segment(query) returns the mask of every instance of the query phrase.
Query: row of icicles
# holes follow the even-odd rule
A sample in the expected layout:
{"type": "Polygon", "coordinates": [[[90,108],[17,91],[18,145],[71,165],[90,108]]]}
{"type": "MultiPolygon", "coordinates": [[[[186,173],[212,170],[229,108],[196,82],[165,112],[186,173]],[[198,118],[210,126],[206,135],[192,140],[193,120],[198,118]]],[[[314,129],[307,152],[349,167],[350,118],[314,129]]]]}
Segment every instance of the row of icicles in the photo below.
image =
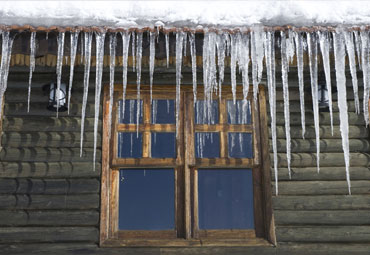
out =
{"type": "MultiPolygon", "coordinates": [[[[310,72],[317,154],[317,169],[319,173],[320,156],[318,90],[318,57],[319,47],[322,57],[329,99],[329,108],[332,133],[333,127],[332,100],[329,52],[334,47],[336,78],[341,131],[349,195],[351,195],[349,169],[350,162],[348,132],[348,117],[346,97],[345,58],[347,53],[351,72],[356,112],[360,113],[357,78],[356,73],[356,55],[358,60],[358,66],[363,72],[364,90],[363,111],[367,126],[369,122],[368,102],[370,83],[369,35],[368,31],[354,32],[339,28],[334,32],[319,32],[306,33],[294,31],[280,32],[280,36],[275,38],[275,31],[266,31],[258,27],[253,27],[251,32],[230,34],[224,33],[205,32],[203,44],[203,78],[205,101],[211,113],[212,92],[216,92],[221,96],[222,85],[224,82],[225,56],[230,56],[231,86],[235,103],[236,97],[236,83],[237,68],[242,77],[243,94],[245,102],[249,91],[249,65],[251,69],[254,100],[257,100],[258,86],[261,81],[265,61],[271,119],[271,125],[273,157],[276,187],[276,194],[278,194],[278,171],[276,127],[276,77],[275,50],[276,46],[280,46],[281,54],[281,69],[283,89],[287,160],[289,174],[291,178],[291,170],[290,166],[291,156],[288,79],[289,65],[295,55],[297,60],[302,132],[303,139],[305,132],[305,112],[304,99],[303,58],[304,52],[308,51],[310,72]]],[[[96,44],[95,119],[94,124],[94,153],[93,158],[95,167],[99,112],[102,83],[104,48],[106,33],[102,32],[71,32],[70,39],[70,72],[68,98],[68,112],[70,103],[75,61],[79,37],[81,38],[82,54],[84,65],[84,86],[81,123],[81,157],[82,155],[85,113],[87,101],[91,58],[91,49],[94,33],[96,44]]],[[[118,35],[122,36],[123,76],[123,105],[125,100],[127,81],[128,57],[130,44],[137,76],[137,97],[140,99],[141,70],[143,33],[129,32],[109,33],[110,77],[110,84],[109,125],[111,124],[116,48],[118,35]]],[[[176,32],[176,126],[179,120],[180,93],[182,58],[186,53],[187,44],[190,49],[192,67],[194,100],[196,100],[197,84],[195,34],[183,32],[176,32]]],[[[0,106],[7,87],[7,80],[12,46],[15,36],[8,31],[2,31],[2,51],[0,73],[0,106]]],[[[57,76],[57,96],[61,85],[62,69],[62,63],[64,55],[65,32],[59,32],[57,39],[58,47],[56,72],[57,76]]],[[[28,112],[29,110],[32,78],[32,74],[35,68],[36,32],[31,32],[30,45],[30,67],[28,97],[28,112]]],[[[150,79],[150,88],[152,88],[155,56],[155,44],[158,39],[158,32],[148,32],[150,45],[149,67],[150,79]]],[[[167,67],[169,62],[169,35],[165,33],[167,67]]],[[[140,108],[138,104],[137,111],[137,120],[139,120],[140,108]]]]}

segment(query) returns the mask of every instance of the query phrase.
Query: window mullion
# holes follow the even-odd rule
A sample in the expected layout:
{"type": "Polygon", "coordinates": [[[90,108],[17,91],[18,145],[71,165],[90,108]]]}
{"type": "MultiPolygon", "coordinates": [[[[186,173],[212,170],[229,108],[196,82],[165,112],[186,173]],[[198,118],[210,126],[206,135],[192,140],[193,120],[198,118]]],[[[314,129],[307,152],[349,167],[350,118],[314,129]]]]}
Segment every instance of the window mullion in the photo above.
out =
{"type": "Polygon", "coordinates": [[[228,156],[228,133],[225,129],[225,127],[227,123],[227,116],[226,99],[220,99],[219,110],[219,115],[220,113],[219,119],[220,125],[224,126],[223,127],[220,131],[220,157],[223,158],[227,158],[228,156]]]}
{"type": "Polygon", "coordinates": [[[151,112],[151,101],[147,94],[145,95],[143,99],[143,108],[144,114],[143,112],[144,117],[143,122],[144,127],[143,138],[143,158],[150,158],[151,156],[151,134],[150,130],[151,112]]]}

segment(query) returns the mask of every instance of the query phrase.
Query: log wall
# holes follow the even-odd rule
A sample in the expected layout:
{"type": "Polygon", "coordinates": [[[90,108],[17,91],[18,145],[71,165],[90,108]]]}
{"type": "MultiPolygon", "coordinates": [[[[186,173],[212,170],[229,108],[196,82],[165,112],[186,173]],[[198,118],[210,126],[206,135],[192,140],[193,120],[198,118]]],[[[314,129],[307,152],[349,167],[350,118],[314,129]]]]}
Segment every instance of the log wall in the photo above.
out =
{"type": "MultiPolygon", "coordinates": [[[[92,78],[88,104],[83,158],[79,156],[81,93],[81,76],[76,75],[70,116],[63,112],[57,119],[55,114],[46,110],[47,96],[42,94],[41,85],[47,83],[52,74],[35,74],[32,92],[31,112],[27,114],[27,73],[11,75],[6,95],[0,158],[0,254],[180,254],[297,254],[302,255],[313,254],[318,255],[370,254],[370,176],[369,131],[365,127],[362,115],[355,115],[353,102],[349,102],[351,164],[352,196],[348,196],[339,126],[338,109],[334,103],[334,134],[331,136],[329,113],[320,113],[321,151],[321,173],[317,174],[315,138],[310,98],[306,95],[306,140],[301,139],[301,134],[298,90],[296,84],[291,84],[290,95],[292,150],[292,179],[289,180],[286,161],[282,90],[279,89],[277,98],[279,167],[279,196],[273,196],[273,205],[276,228],[277,246],[261,247],[133,248],[98,248],[99,234],[100,168],[101,148],[99,144],[96,172],[92,169],[94,95],[92,78]]],[[[349,99],[354,99],[349,89],[349,99]]],[[[98,144],[101,140],[100,133],[98,144]]]]}

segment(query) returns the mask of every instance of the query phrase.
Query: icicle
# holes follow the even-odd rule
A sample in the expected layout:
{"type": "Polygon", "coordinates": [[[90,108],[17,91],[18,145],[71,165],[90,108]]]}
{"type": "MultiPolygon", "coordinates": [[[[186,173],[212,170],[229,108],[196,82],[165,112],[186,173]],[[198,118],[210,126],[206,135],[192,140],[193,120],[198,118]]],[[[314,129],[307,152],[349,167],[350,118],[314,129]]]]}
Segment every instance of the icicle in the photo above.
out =
{"type": "Polygon", "coordinates": [[[157,116],[158,104],[158,100],[153,100],[152,103],[152,121],[154,124],[157,123],[157,116]]]}
{"type": "Polygon", "coordinates": [[[154,32],[150,32],[150,58],[149,63],[150,81],[150,100],[152,103],[152,91],[153,81],[153,77],[155,62],[155,34],[154,32]]]}
{"type": "MultiPolygon", "coordinates": [[[[286,38],[286,52],[288,63],[292,63],[294,59],[295,52],[294,37],[294,32],[291,30],[289,30],[288,33],[288,38],[286,38]]],[[[289,64],[288,66],[288,71],[289,69],[289,64]]]]}
{"type": "Polygon", "coordinates": [[[330,60],[329,53],[330,47],[329,36],[327,32],[319,32],[318,34],[319,36],[320,48],[322,55],[324,69],[326,81],[326,86],[328,91],[329,111],[330,114],[331,132],[333,136],[333,121],[332,100],[332,89],[331,85],[330,66],[330,60]]]}
{"type": "Polygon", "coordinates": [[[179,121],[180,99],[180,95],[181,75],[182,60],[183,46],[184,32],[180,31],[176,33],[176,136],[179,137],[179,132],[180,134],[179,127],[179,121]]]}
{"type": "Polygon", "coordinates": [[[68,99],[68,103],[67,108],[68,106],[68,115],[70,111],[70,103],[72,87],[74,71],[74,68],[77,50],[78,40],[79,32],[71,32],[70,37],[70,76],[69,80],[68,99]]]}
{"type": "Polygon", "coordinates": [[[94,151],[93,160],[94,164],[93,168],[95,172],[95,169],[96,156],[97,138],[98,127],[99,115],[100,102],[101,88],[102,80],[103,68],[104,50],[105,32],[95,32],[96,46],[96,71],[95,92],[95,108],[94,129],[94,151]]]}
{"type": "Polygon", "coordinates": [[[84,87],[83,98],[81,114],[81,125],[80,146],[80,157],[82,157],[83,142],[84,134],[84,129],[85,115],[88,96],[89,80],[90,73],[91,55],[92,36],[92,32],[84,32],[84,62],[84,87]]]}
{"type": "Polygon", "coordinates": [[[188,35],[185,31],[184,36],[183,44],[184,42],[183,51],[184,51],[183,56],[185,56],[186,58],[187,54],[187,45],[188,37],[187,39],[188,35]]]}
{"type": "Polygon", "coordinates": [[[225,58],[225,46],[226,42],[225,38],[225,34],[218,34],[216,39],[217,55],[218,64],[219,80],[219,86],[218,90],[220,100],[221,99],[222,89],[222,84],[224,80],[224,70],[225,66],[224,62],[225,58]]]}
{"type": "Polygon", "coordinates": [[[340,118],[340,127],[342,139],[342,145],[344,153],[345,164],[346,168],[346,177],[348,188],[349,195],[351,195],[351,187],[349,169],[350,164],[349,145],[349,136],[348,134],[349,130],[347,104],[346,88],[345,65],[345,53],[344,40],[342,31],[333,32],[334,42],[335,66],[336,72],[336,77],[338,92],[338,103],[340,118]]]}
{"type": "Polygon", "coordinates": [[[62,68],[63,62],[64,46],[65,32],[59,32],[57,39],[58,44],[57,63],[57,67],[56,71],[57,75],[57,85],[56,96],[55,96],[57,103],[57,116],[58,118],[58,113],[60,101],[60,90],[61,82],[62,68]]]}
{"type": "Polygon", "coordinates": [[[361,51],[361,39],[358,32],[357,31],[353,31],[355,38],[356,51],[357,55],[357,59],[360,71],[361,69],[362,71],[362,67],[361,60],[362,62],[361,51]]]}
{"type": "Polygon", "coordinates": [[[320,150],[319,117],[318,94],[317,59],[317,45],[316,34],[314,33],[307,33],[307,39],[309,58],[309,62],[311,82],[312,102],[313,104],[314,120],[316,139],[317,167],[318,173],[320,170],[320,165],[319,167],[320,159],[320,150]]]}
{"type": "Polygon", "coordinates": [[[263,47],[263,43],[264,35],[263,28],[259,26],[255,26],[251,34],[251,45],[252,67],[253,90],[253,91],[255,106],[257,107],[256,101],[257,101],[258,86],[262,78],[263,64],[264,51],[263,47]]]}
{"type": "Polygon", "coordinates": [[[167,69],[169,66],[169,34],[167,33],[165,34],[165,38],[166,54],[166,59],[167,69]]]}
{"type": "Polygon", "coordinates": [[[286,147],[287,153],[286,151],[289,178],[291,178],[291,170],[290,166],[291,158],[291,148],[290,127],[290,122],[289,101],[288,80],[288,63],[289,55],[287,55],[292,53],[287,52],[287,43],[286,36],[284,31],[281,31],[281,53],[282,75],[283,90],[284,100],[284,113],[285,121],[286,143],[286,147]]]}
{"type": "Polygon", "coordinates": [[[277,196],[278,194],[278,170],[277,165],[278,167],[277,147],[276,124],[276,91],[275,68],[275,55],[274,48],[275,50],[274,36],[274,32],[268,31],[265,36],[265,42],[264,40],[265,50],[266,63],[267,77],[268,90],[271,122],[272,145],[273,149],[274,168],[275,180],[275,190],[277,196]]]}
{"type": "Polygon", "coordinates": [[[344,32],[343,30],[345,42],[350,66],[350,70],[352,78],[352,82],[355,102],[355,106],[356,112],[358,115],[360,113],[360,109],[358,91],[358,84],[356,67],[356,63],[354,45],[352,32],[344,32]]]}
{"type": "Polygon", "coordinates": [[[81,43],[80,41],[81,45],[80,49],[81,53],[80,58],[81,63],[85,62],[84,61],[84,51],[85,53],[84,47],[85,43],[84,42],[84,36],[81,36],[81,43]]]}
{"type": "Polygon", "coordinates": [[[136,55],[137,59],[136,63],[137,79],[137,121],[137,135],[138,137],[140,111],[141,110],[140,103],[140,91],[141,79],[141,75],[142,55],[142,45],[143,33],[137,33],[137,38],[136,43],[137,41],[136,50],[136,55]]]}
{"type": "Polygon", "coordinates": [[[135,58],[136,51],[135,47],[136,43],[135,45],[136,34],[133,30],[131,33],[132,46],[131,49],[132,56],[133,70],[134,72],[135,70],[135,60],[136,56],[135,58]]]}
{"type": "MultiPolygon", "coordinates": [[[[109,91],[109,102],[108,123],[108,127],[110,127],[111,127],[112,119],[113,98],[114,86],[114,80],[115,64],[116,52],[117,38],[117,34],[115,33],[111,33],[109,39],[110,61],[110,81],[109,86],[110,84],[109,91]]],[[[109,128],[108,131],[108,136],[110,139],[111,135],[111,129],[109,128]]]]}
{"type": "Polygon", "coordinates": [[[190,48],[192,67],[192,72],[193,90],[193,95],[194,105],[197,99],[197,73],[196,54],[196,49],[195,34],[191,33],[189,39],[190,44],[190,48]]]}
{"type": "Polygon", "coordinates": [[[233,33],[231,36],[230,34],[230,55],[231,59],[230,63],[231,81],[231,83],[232,91],[234,105],[236,101],[236,71],[237,53],[236,37],[233,33]]]}
{"type": "Polygon", "coordinates": [[[369,62],[370,61],[369,56],[369,40],[368,35],[369,37],[369,32],[362,29],[360,33],[361,37],[361,47],[362,47],[361,51],[363,75],[364,92],[363,101],[363,109],[366,126],[370,125],[369,124],[369,109],[368,111],[369,104],[368,99],[369,101],[369,92],[370,86],[369,73],[370,69],[369,62]]]}
{"type": "Polygon", "coordinates": [[[30,99],[31,91],[32,75],[34,71],[35,67],[35,59],[36,41],[36,32],[31,32],[30,41],[30,66],[29,77],[28,96],[28,105],[27,112],[29,112],[30,108],[30,99]]]}
{"type": "Polygon", "coordinates": [[[249,55],[249,34],[243,34],[241,40],[240,51],[238,52],[239,66],[241,67],[242,71],[242,77],[243,95],[244,103],[245,105],[246,101],[249,91],[249,84],[248,69],[250,60],[249,55]]]}
{"type": "Polygon", "coordinates": [[[127,77],[128,59],[129,45],[130,37],[130,33],[126,31],[127,32],[121,32],[122,40],[122,50],[123,50],[122,54],[122,58],[123,64],[122,62],[123,69],[122,74],[123,86],[122,105],[123,103],[122,110],[123,111],[122,116],[124,116],[125,106],[126,91],[127,85],[127,77]]]}

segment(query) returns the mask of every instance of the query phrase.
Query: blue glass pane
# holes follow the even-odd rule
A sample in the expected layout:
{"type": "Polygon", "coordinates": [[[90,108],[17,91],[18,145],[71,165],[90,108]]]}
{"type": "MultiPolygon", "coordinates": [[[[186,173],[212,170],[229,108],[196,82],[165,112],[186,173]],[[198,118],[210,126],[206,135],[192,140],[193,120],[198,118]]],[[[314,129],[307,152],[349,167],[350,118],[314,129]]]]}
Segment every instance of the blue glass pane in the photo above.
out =
{"type": "Polygon", "coordinates": [[[236,100],[236,101],[235,105],[232,99],[227,101],[228,122],[230,124],[251,124],[251,105],[249,100],[236,100]]]}
{"type": "Polygon", "coordinates": [[[207,101],[203,100],[198,100],[197,102],[196,100],[195,111],[195,123],[198,124],[215,124],[219,123],[218,105],[218,101],[214,100],[212,100],[209,104],[207,101]]]}
{"type": "Polygon", "coordinates": [[[176,142],[175,133],[157,133],[153,132],[151,135],[151,148],[152,158],[175,158],[176,156],[175,146],[176,142]]]}
{"type": "Polygon", "coordinates": [[[119,132],[118,135],[118,154],[117,156],[121,158],[138,158],[142,157],[142,133],[138,133],[138,137],[136,131],[135,133],[129,132],[119,132]]]}
{"type": "Polygon", "coordinates": [[[153,100],[152,103],[152,123],[155,124],[174,124],[175,122],[175,107],[174,100],[153,100]]]}
{"type": "Polygon", "coordinates": [[[219,133],[211,132],[199,132],[195,133],[195,145],[196,157],[199,158],[216,158],[220,157],[220,142],[219,133]]]}
{"type": "Polygon", "coordinates": [[[252,158],[253,156],[252,135],[251,133],[237,133],[231,132],[233,133],[228,133],[228,145],[229,157],[236,158],[252,158]]]}
{"type": "MultiPolygon", "coordinates": [[[[124,106],[125,110],[123,112],[123,100],[119,100],[118,105],[119,103],[118,111],[118,115],[119,123],[128,124],[136,124],[137,122],[137,100],[129,99],[131,100],[125,100],[125,104],[124,106]]],[[[140,100],[140,108],[139,119],[139,123],[143,123],[143,109],[142,100],[140,100]]]]}
{"type": "Polygon", "coordinates": [[[174,229],[175,208],[174,175],[173,169],[126,169],[120,171],[119,202],[119,229],[126,230],[157,230],[174,229]]]}
{"type": "Polygon", "coordinates": [[[254,229],[253,191],[252,172],[250,169],[202,169],[198,171],[198,191],[199,229],[254,229]]]}

